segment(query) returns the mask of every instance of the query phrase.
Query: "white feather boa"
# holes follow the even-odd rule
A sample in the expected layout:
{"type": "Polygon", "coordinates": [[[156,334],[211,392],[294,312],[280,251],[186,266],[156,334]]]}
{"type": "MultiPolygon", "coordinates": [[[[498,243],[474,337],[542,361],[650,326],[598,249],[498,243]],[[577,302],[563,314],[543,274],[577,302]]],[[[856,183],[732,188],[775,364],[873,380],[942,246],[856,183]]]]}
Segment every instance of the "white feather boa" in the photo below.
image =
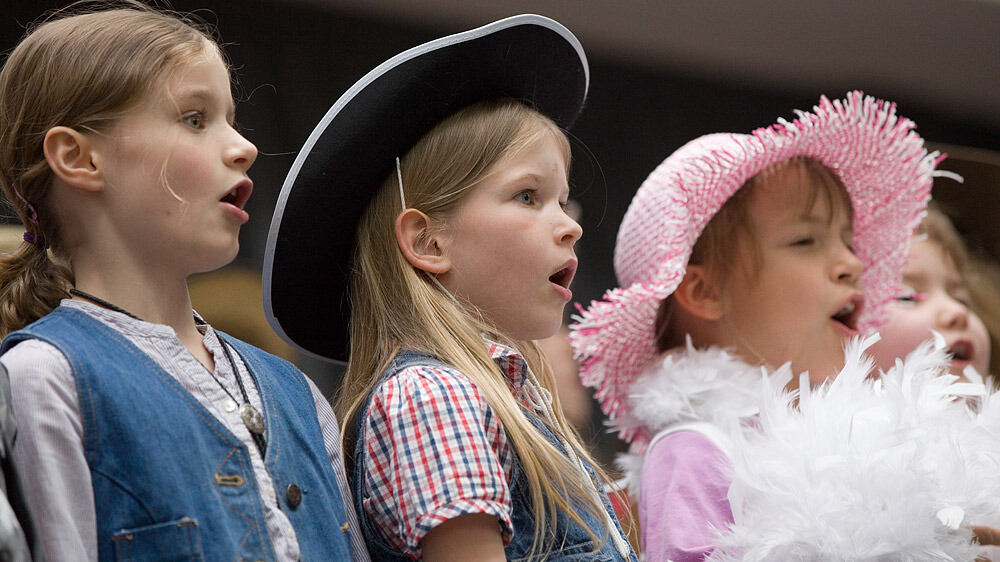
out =
{"type": "MultiPolygon", "coordinates": [[[[987,393],[982,382],[960,383],[946,372],[947,359],[943,344],[926,343],[879,377],[871,377],[872,363],[863,351],[876,339],[851,341],[845,352],[845,366],[835,380],[811,389],[803,376],[798,394],[783,391],[789,374],[787,366],[769,376],[719,350],[688,351],[665,358],[637,379],[632,396],[637,420],[653,433],[681,421],[704,421],[715,424],[732,438],[732,482],[729,495],[736,523],[719,532],[718,547],[708,560],[717,562],[775,560],[789,561],[974,560],[981,549],[972,542],[971,525],[1000,526],[1000,395],[987,393]],[[759,412],[756,424],[739,423],[759,412]],[[974,410],[958,395],[979,402],[974,410]]],[[[635,454],[619,459],[634,491],[641,464],[641,457],[635,454]]]]}

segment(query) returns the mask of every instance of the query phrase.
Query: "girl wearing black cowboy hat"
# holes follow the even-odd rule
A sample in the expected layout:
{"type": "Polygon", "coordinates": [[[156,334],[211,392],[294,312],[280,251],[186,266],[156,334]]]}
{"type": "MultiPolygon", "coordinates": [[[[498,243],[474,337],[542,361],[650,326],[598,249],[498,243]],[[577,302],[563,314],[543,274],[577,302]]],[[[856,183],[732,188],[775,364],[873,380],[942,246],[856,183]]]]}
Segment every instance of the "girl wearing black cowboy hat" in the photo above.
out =
{"type": "Polygon", "coordinates": [[[276,330],[304,352],[349,363],[338,405],[345,428],[345,450],[353,453],[353,491],[373,559],[570,559],[635,560],[602,486],[606,479],[567,424],[554,391],[552,372],[532,340],[548,337],[559,328],[577,262],[573,250],[582,228],[563,211],[568,197],[569,144],[561,128],[570,126],[582,107],[588,84],[587,62],[578,41],[562,26],[541,16],[514,17],[410,49],[373,70],[337,101],[313,132],[286,180],[271,228],[265,264],[265,307],[276,330]]]}

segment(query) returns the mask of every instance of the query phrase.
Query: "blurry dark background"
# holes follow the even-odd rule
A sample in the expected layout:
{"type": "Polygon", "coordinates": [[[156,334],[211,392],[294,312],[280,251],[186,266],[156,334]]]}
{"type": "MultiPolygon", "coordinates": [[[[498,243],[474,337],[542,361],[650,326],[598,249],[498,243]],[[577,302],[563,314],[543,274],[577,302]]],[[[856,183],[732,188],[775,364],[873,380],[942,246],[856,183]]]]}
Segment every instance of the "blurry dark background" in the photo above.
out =
{"type": "MultiPolygon", "coordinates": [[[[512,14],[532,12],[555,18],[580,38],[590,60],[591,82],[588,105],[571,133],[574,137],[573,197],[581,204],[585,234],[578,246],[582,264],[574,287],[575,299],[585,304],[616,283],[611,264],[616,228],[637,186],[662,159],[690,138],[716,131],[746,132],[813,106],[821,93],[835,98],[854,88],[898,103],[900,113],[915,120],[926,140],[946,144],[956,166],[970,180],[963,186],[947,181],[934,189],[973,244],[1000,256],[998,237],[1000,142],[1000,3],[996,0],[743,0],[725,1],[470,0],[172,0],[171,8],[193,12],[216,27],[239,80],[237,118],[244,134],[260,148],[260,155],[251,172],[255,188],[236,266],[259,273],[272,210],[286,172],[311,129],[340,94],[371,68],[401,51],[431,39],[475,27],[512,14]]],[[[6,0],[0,14],[0,50],[8,52],[30,22],[67,2],[6,0]]],[[[335,389],[337,372],[317,361],[299,357],[300,365],[327,390],[335,389]]],[[[330,213],[324,220],[337,220],[336,209],[316,211],[330,213]]],[[[315,295],[318,307],[326,296],[315,295]]]]}

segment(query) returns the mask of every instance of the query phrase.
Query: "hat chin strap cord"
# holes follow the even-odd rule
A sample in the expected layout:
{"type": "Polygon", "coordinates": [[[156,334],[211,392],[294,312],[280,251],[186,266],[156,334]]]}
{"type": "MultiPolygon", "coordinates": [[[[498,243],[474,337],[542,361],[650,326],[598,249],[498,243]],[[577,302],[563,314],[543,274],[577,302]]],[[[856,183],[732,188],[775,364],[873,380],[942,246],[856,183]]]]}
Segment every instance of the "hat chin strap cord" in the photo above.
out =
{"type": "Polygon", "coordinates": [[[401,203],[401,208],[404,212],[407,208],[403,188],[401,173],[400,158],[397,156],[395,159],[395,164],[397,173],[399,192],[401,203]]]}

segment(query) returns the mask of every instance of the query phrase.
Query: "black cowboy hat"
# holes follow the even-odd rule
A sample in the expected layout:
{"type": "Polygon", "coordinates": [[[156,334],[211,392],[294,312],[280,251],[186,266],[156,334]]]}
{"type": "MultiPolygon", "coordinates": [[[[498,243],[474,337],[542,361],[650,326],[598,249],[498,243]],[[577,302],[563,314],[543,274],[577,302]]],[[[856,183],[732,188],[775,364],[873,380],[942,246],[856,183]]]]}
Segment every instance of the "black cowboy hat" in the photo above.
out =
{"type": "Polygon", "coordinates": [[[263,302],[269,323],[280,336],[300,350],[322,358],[345,361],[348,357],[350,304],[348,282],[359,220],[376,191],[394,169],[395,158],[404,156],[417,141],[448,116],[478,101],[507,97],[523,101],[565,128],[570,127],[583,107],[590,75],[585,55],[577,39],[561,24],[539,15],[517,15],[472,30],[431,41],[393,57],[364,76],[334,103],[307,139],[287,175],[279,197],[268,236],[263,274],[263,302]]]}

